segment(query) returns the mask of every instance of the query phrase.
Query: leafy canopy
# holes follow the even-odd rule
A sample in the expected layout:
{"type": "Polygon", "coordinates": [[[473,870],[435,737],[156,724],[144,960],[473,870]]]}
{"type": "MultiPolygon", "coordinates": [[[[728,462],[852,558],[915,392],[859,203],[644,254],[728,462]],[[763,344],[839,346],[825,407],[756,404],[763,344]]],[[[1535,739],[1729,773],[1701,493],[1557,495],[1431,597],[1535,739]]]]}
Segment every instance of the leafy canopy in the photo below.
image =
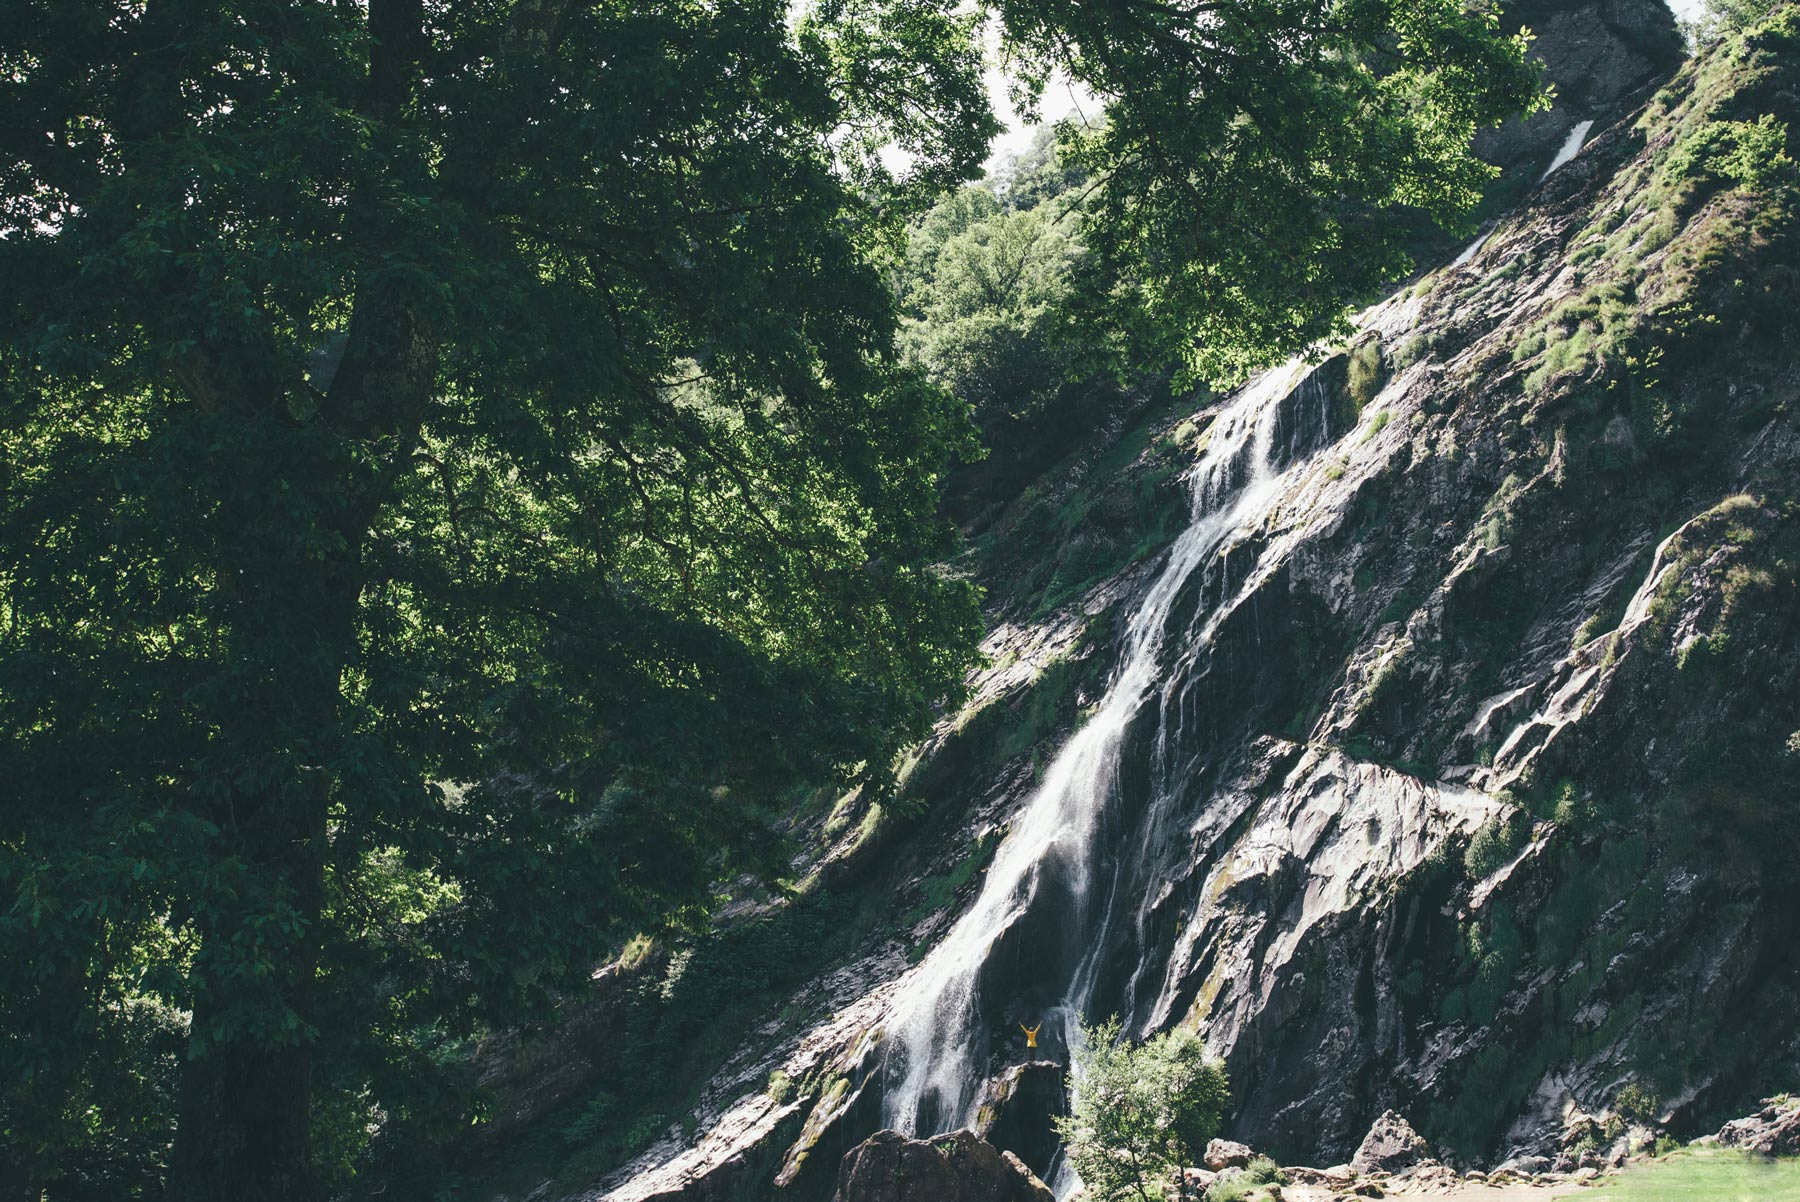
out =
{"type": "Polygon", "coordinates": [[[1069,1078],[1070,1114],[1056,1121],[1072,1167],[1083,1182],[1084,1196],[1103,1202],[1158,1202],[1170,1196],[1191,1197],[1180,1169],[1198,1164],[1208,1142],[1216,1135],[1229,1101],[1229,1085],[1221,1062],[1208,1057],[1202,1039],[1193,1032],[1176,1029],[1134,1046],[1123,1034],[1117,1018],[1093,1026],[1082,1025],[1082,1038],[1073,1051],[1073,1068],[1069,1078]]]}

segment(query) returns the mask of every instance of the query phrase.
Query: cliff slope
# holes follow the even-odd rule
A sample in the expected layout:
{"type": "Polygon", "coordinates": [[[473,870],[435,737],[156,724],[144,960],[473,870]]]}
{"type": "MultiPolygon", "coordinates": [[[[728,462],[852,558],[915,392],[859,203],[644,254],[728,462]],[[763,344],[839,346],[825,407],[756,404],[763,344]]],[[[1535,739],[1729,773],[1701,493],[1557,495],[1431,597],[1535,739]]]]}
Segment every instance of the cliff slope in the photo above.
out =
{"type": "MultiPolygon", "coordinates": [[[[966,1117],[1040,1173],[1054,1169],[1044,1140],[1071,1010],[1120,1015],[1140,1031],[1195,1024],[1227,1060],[1237,1098],[1231,1132],[1292,1162],[1341,1160],[1382,1110],[1402,1110],[1436,1148],[1469,1162],[1547,1145],[1569,1104],[1595,1110],[1634,1083],[1673,1131],[1694,1133],[1800,1077],[1800,615],[1800,375],[1789,349],[1800,332],[1793,137],[1800,112],[1800,13],[1786,6],[1769,25],[1690,64],[1635,112],[1593,126],[1514,211],[1456,261],[1365,313],[1357,340],[1320,363],[1291,363],[1222,402],[1122,415],[1113,452],[1080,455],[994,526],[1001,538],[1037,505],[1076,505],[1072,538],[1123,540],[1175,511],[1175,545],[1045,613],[1036,590],[999,612],[974,700],[922,752],[901,805],[879,810],[851,797],[817,819],[821,850],[801,898],[745,916],[763,934],[831,947],[755,985],[776,1001],[716,1062],[709,1080],[628,1165],[589,1185],[567,1159],[534,1196],[617,1199],[828,1196],[841,1153],[882,1124],[945,1128],[966,1117]],[[1078,817],[1093,833],[1072,851],[1055,824],[1035,860],[1017,851],[1098,715],[1117,722],[1078,817]],[[1146,655],[1152,678],[1120,704],[1121,679],[1146,655]],[[1050,1016],[1040,1060],[1014,1031],[1050,1016]],[[954,1088],[911,1071],[928,1045],[933,1073],[954,1063],[954,1088]],[[1207,471],[1189,506],[1177,468],[1207,471]],[[933,1038],[905,1037],[920,1012],[933,1038]]],[[[635,970],[666,997],[682,989],[680,965],[635,970]]]]}

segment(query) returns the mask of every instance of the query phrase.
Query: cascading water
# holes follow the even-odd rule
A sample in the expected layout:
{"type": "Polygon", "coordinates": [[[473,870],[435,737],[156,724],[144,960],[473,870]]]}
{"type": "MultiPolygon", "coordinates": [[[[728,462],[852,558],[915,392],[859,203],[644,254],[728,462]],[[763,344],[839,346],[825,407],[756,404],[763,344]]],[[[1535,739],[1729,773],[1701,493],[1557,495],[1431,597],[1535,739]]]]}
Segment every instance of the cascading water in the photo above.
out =
{"type": "MultiPolygon", "coordinates": [[[[1121,760],[1132,721],[1163,679],[1153,765],[1155,801],[1140,826],[1145,863],[1165,833],[1171,797],[1170,728],[1182,707],[1172,675],[1162,674],[1167,625],[1185,585],[1233,536],[1262,522],[1281,493],[1297,451],[1318,446],[1311,434],[1283,428],[1282,401],[1308,376],[1297,359],[1258,378],[1233,398],[1211,428],[1202,456],[1189,473],[1191,520],[1128,622],[1123,656],[1094,714],[1065,744],[1020,812],[990,866],[977,899],[903,984],[886,1022],[883,1108],[885,1124],[912,1134],[930,1134],[971,1123],[989,1062],[989,1023],[983,1016],[979,979],[997,943],[1036,906],[1051,906],[1079,949],[1070,957],[1046,956],[1030,970],[1059,1002],[1046,1008],[1054,1038],[1066,1046],[1094,995],[1110,930],[1128,918],[1141,932],[1149,903],[1117,905],[1133,873],[1116,868],[1098,889],[1102,819],[1119,793],[1121,760]]],[[[1209,637],[1217,615],[1202,604],[1182,639],[1182,655],[1190,658],[1209,637]]],[[[1141,960],[1126,989],[1133,1000],[1144,965],[1141,960]]],[[[1329,404],[1317,400],[1322,428],[1329,404]]]]}

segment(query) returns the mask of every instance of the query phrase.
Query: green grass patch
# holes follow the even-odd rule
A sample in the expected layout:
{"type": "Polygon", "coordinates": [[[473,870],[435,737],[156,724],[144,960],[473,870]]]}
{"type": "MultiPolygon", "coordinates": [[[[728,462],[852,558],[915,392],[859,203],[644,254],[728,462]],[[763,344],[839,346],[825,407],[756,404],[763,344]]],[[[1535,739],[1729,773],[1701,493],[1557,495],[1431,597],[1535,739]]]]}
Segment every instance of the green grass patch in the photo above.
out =
{"type": "Polygon", "coordinates": [[[957,892],[991,861],[1000,841],[999,832],[989,832],[974,841],[968,853],[946,873],[927,877],[922,883],[923,894],[920,901],[900,919],[903,927],[910,927],[949,904],[957,892]]]}
{"type": "Polygon", "coordinates": [[[1773,1161],[1726,1151],[1695,1150],[1676,1153],[1662,1160],[1632,1166],[1584,1196],[1595,1202],[1800,1202],[1800,1160],[1773,1161]]]}
{"type": "Polygon", "coordinates": [[[1360,414],[1379,392],[1388,377],[1382,342],[1378,334],[1360,341],[1351,351],[1348,360],[1346,390],[1356,415],[1360,414]]]}

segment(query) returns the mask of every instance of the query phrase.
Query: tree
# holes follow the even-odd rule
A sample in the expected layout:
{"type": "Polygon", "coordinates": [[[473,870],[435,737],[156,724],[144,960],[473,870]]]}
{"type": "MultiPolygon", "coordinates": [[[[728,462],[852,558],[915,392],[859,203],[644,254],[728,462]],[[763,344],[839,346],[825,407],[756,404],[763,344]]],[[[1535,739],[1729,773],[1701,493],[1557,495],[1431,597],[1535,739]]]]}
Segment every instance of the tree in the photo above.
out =
{"type": "Polygon", "coordinates": [[[1177,1198],[1190,1197],[1181,1169],[1197,1164],[1207,1144],[1216,1134],[1229,1100],[1229,1086],[1222,1064],[1208,1057],[1201,1037],[1184,1030],[1165,1032],[1135,1047],[1126,1039],[1116,1018],[1094,1026],[1083,1025],[1069,1080],[1070,1114],[1056,1121],[1071,1165],[1084,1184],[1084,1196],[1107,1202],[1129,1199],[1157,1202],[1168,1196],[1164,1184],[1173,1181],[1177,1198]]]}
{"type": "Polygon", "coordinates": [[[1709,43],[1731,34],[1742,33],[1760,24],[1779,4],[1781,0],[1705,0],[1699,18],[1689,26],[1690,36],[1701,43],[1709,43]]]}
{"type": "Polygon", "coordinates": [[[1005,437],[1006,423],[1032,419],[1078,363],[1065,324],[1074,268],[1079,252],[1072,225],[1048,203],[1026,210],[995,210],[946,237],[931,257],[931,271],[913,289],[921,316],[909,329],[909,342],[935,379],[970,404],[989,445],[1005,437]]]}
{"type": "Polygon", "coordinates": [[[880,776],[970,664],[978,628],[971,587],[931,567],[952,547],[936,508],[935,472],[967,434],[954,404],[892,359],[893,307],[875,259],[916,179],[972,173],[992,128],[965,19],[925,10],[846,11],[790,32],[784,1],[731,7],[377,3],[26,5],[7,32],[5,302],[0,704],[5,916],[8,1174],[35,1183],[110,1155],[86,1137],[120,997],[188,1012],[171,1191],[184,1200],[311,1197],[315,1087],[348,1064],[351,1096],[425,1058],[423,1040],[539,1009],[631,932],[707,908],[718,876],[766,854],[768,815],[789,789],[880,776]],[[846,55],[865,73],[910,64],[892,104],[957,127],[903,131],[923,156],[910,182],[845,147],[844,126],[890,141],[879,104],[839,99],[830,81],[846,55]]]}
{"type": "Polygon", "coordinates": [[[1439,221],[1469,210],[1494,171],[1465,153],[1473,130],[1543,102],[1536,72],[1524,60],[1522,40],[1500,39],[1493,9],[1447,0],[1233,0],[1224,4],[1161,0],[1095,6],[1074,0],[1016,0],[997,5],[1026,100],[1055,74],[1066,74],[1106,102],[1106,120],[1094,128],[1062,130],[1067,162],[1095,182],[1083,225],[1085,281],[1081,314],[1092,327],[1110,332],[1112,364],[1175,363],[1187,378],[1229,383],[1268,361],[1273,348],[1296,349],[1320,337],[1348,333],[1347,307],[1411,267],[1404,248],[1411,222],[1395,219],[1409,209],[1439,221]]]}
{"type": "MultiPolygon", "coordinates": [[[[468,1124],[453,1081],[422,1089],[462,1035],[545,1008],[631,932],[705,919],[719,879],[775,860],[771,821],[795,788],[883,782],[898,748],[920,737],[971,661],[979,627],[971,588],[938,568],[953,542],[935,507],[940,467],[969,444],[964,409],[897,358],[893,276],[904,222],[975,170],[996,127],[981,85],[980,14],[954,3],[825,0],[795,20],[785,0],[643,5],[546,0],[30,1],[13,6],[0,53],[0,728],[0,1046],[0,1176],[103,1196],[150,1189],[168,1158],[172,1197],[310,1199],[373,1123],[468,1124]],[[891,143],[911,151],[904,175],[885,165],[891,143]]],[[[1114,101],[1106,133],[1069,142],[1105,193],[1083,234],[1132,312],[1117,345],[1189,346],[1199,367],[1240,367],[1322,329],[1395,258],[1353,247],[1395,203],[1453,216],[1474,187],[1466,134],[1530,94],[1521,48],[1452,0],[1087,5],[1011,0],[993,5],[1027,77],[1063,64],[1114,101]]]]}

